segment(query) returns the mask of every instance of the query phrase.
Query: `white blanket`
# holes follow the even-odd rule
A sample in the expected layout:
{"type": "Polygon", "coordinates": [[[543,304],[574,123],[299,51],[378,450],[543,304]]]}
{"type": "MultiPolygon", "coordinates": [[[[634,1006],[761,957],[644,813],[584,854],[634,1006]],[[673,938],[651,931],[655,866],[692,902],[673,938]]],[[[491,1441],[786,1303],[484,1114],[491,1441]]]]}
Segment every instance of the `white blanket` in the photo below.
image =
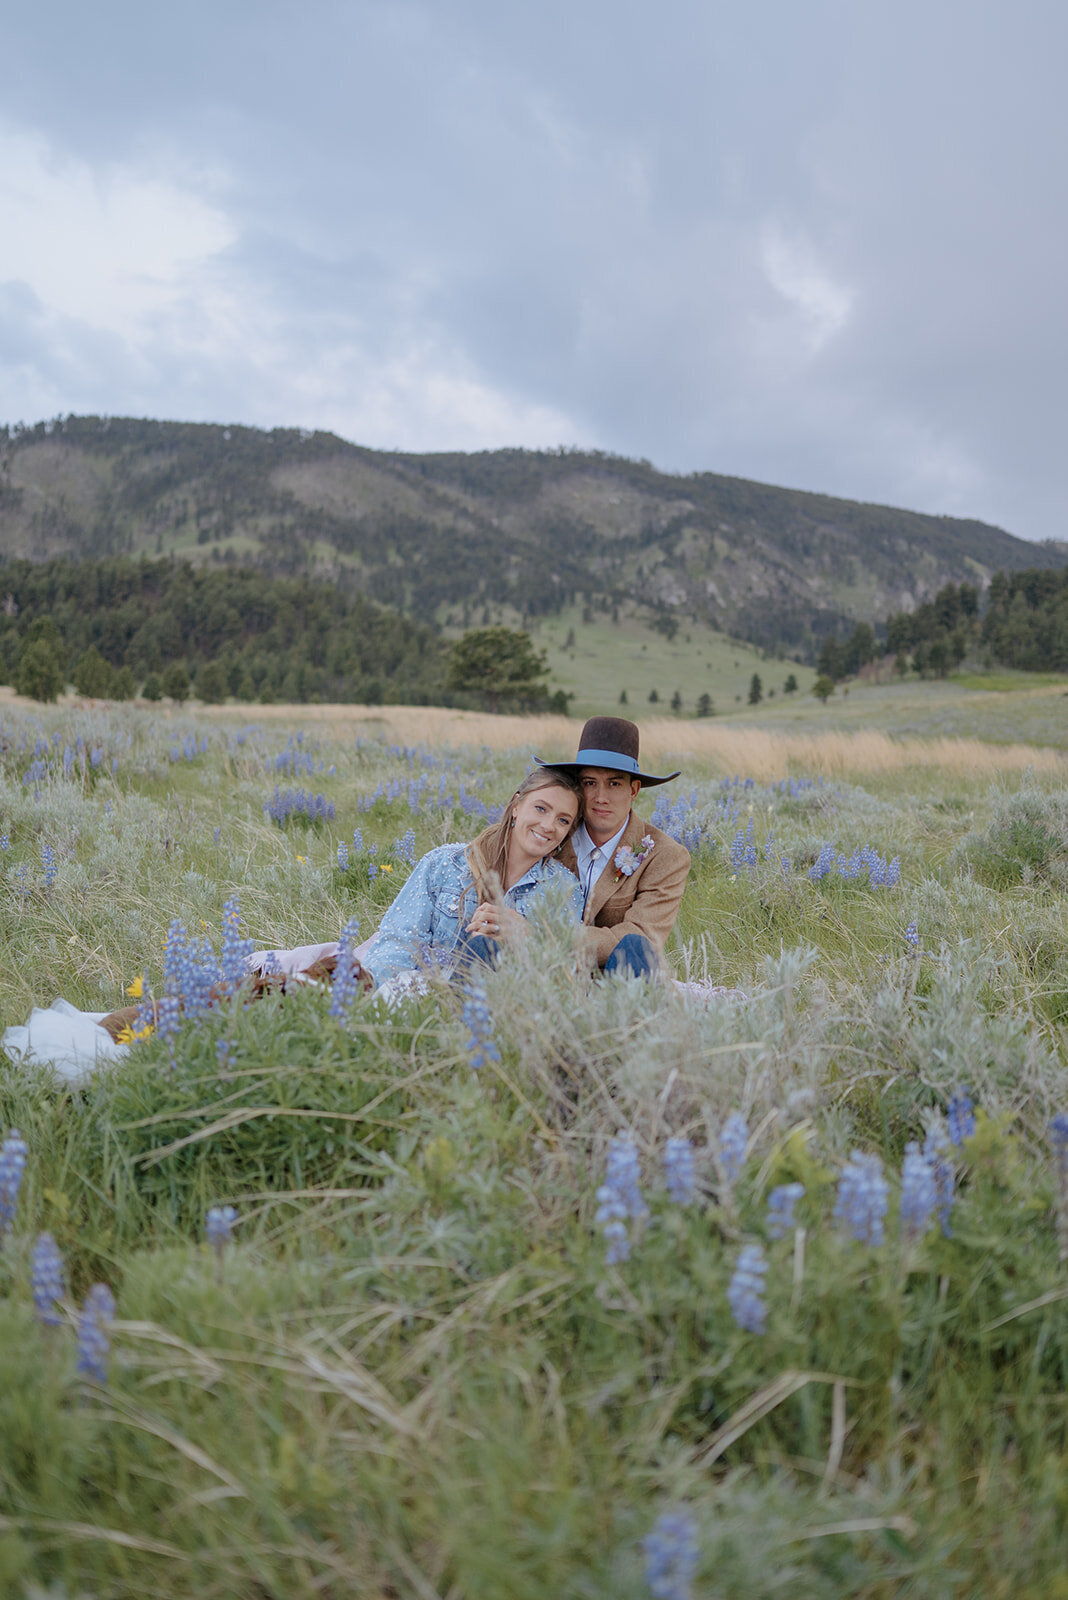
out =
{"type": "Polygon", "coordinates": [[[57,999],[49,1009],[34,1008],[26,1025],[8,1027],[0,1039],[0,1046],[14,1060],[51,1064],[59,1078],[73,1086],[84,1084],[98,1067],[124,1058],[128,1053],[128,1046],[115,1043],[99,1023],[107,1013],[82,1012],[65,1000],[57,999]]]}

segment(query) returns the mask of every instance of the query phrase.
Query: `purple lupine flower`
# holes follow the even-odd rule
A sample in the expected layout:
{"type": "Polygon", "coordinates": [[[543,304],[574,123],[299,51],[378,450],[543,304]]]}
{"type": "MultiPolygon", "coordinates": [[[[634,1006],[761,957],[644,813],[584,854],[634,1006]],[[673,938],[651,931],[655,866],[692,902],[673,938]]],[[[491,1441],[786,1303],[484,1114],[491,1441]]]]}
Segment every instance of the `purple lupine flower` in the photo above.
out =
{"type": "Polygon", "coordinates": [[[31,1269],[31,1283],[35,1312],[40,1323],[47,1326],[60,1326],[64,1319],[56,1309],[56,1304],[63,1299],[65,1291],[65,1273],[63,1259],[51,1233],[43,1232],[38,1236],[33,1250],[31,1269]]]}
{"type": "Polygon", "coordinates": [[[749,1136],[748,1126],[742,1112],[735,1110],[730,1113],[724,1122],[719,1139],[719,1160],[727,1183],[731,1186],[736,1182],[743,1168],[749,1136]]]}
{"type": "Polygon", "coordinates": [[[205,1234],[207,1241],[217,1256],[221,1258],[226,1245],[230,1242],[234,1226],[238,1219],[237,1209],[233,1205],[214,1206],[207,1211],[205,1221],[205,1234]]]}
{"type": "Polygon", "coordinates": [[[597,1189],[598,1208],[595,1214],[595,1223],[602,1229],[606,1244],[605,1264],[612,1265],[627,1261],[630,1256],[630,1241],[627,1226],[628,1211],[625,1202],[613,1186],[607,1183],[597,1189]]]}
{"type": "Polygon", "coordinates": [[[331,1000],[329,1011],[331,1016],[343,1022],[347,1019],[352,1004],[360,991],[360,982],[358,974],[358,963],[353,953],[358,941],[359,921],[353,917],[348,922],[340,937],[333,979],[331,1000]]]}
{"type": "Polygon", "coordinates": [[[884,1242],[884,1221],[888,1203],[889,1189],[879,1156],[854,1149],[840,1176],[833,1216],[857,1242],[878,1246],[884,1242]]]}
{"type": "Polygon", "coordinates": [[[76,1372],[82,1376],[100,1383],[106,1383],[110,1348],[110,1331],[115,1309],[114,1297],[106,1285],[98,1283],[93,1285],[88,1292],[78,1322],[76,1372]]]}
{"type": "Polygon", "coordinates": [[[182,1016],[189,1020],[211,1007],[215,991],[223,978],[209,941],[190,938],[180,920],[174,919],[169,926],[164,953],[164,996],[176,1004],[167,1008],[167,1027],[163,1026],[163,1001],[160,1006],[161,1017],[159,1031],[165,1034],[176,1032],[182,1016]]]}
{"type": "Polygon", "coordinates": [[[235,893],[224,904],[222,923],[221,975],[224,984],[231,989],[237,989],[247,976],[248,960],[253,950],[253,940],[240,937],[240,919],[238,899],[235,893]]]}
{"type": "Polygon", "coordinates": [[[282,790],[276,785],[272,799],[263,804],[264,815],[283,827],[292,817],[310,826],[325,820],[333,820],[335,813],[334,803],[322,794],[313,795],[310,791],[288,789],[282,790]]]}
{"type": "Polygon", "coordinates": [[[693,1580],[696,1574],[699,1557],[696,1525],[690,1512],[686,1508],[661,1513],[651,1531],[642,1541],[645,1557],[645,1578],[654,1600],[691,1600],[693,1580]]]}
{"type": "Polygon", "coordinates": [[[664,1148],[663,1162],[666,1185],[671,1202],[681,1206],[688,1206],[694,1199],[695,1179],[693,1146],[688,1138],[675,1136],[668,1139],[664,1148]]]}
{"type": "Polygon", "coordinates": [[[796,1225],[794,1213],[797,1204],[806,1192],[804,1186],[797,1181],[773,1188],[769,1194],[766,1221],[766,1229],[769,1239],[780,1240],[793,1231],[796,1225]]]}
{"type": "Polygon", "coordinates": [[[809,870],[808,875],[812,881],[818,882],[834,869],[836,853],[832,845],[824,845],[821,849],[816,861],[809,870]]]}
{"type": "Polygon", "coordinates": [[[40,849],[42,865],[45,876],[45,887],[50,889],[55,882],[58,875],[58,869],[53,846],[47,842],[42,842],[40,849]]]}
{"type": "Polygon", "coordinates": [[[748,1244],[741,1249],[727,1292],[727,1298],[735,1323],[746,1332],[764,1333],[766,1324],[766,1310],[763,1297],[765,1290],[764,1281],[768,1268],[763,1249],[757,1244],[748,1244]]]}
{"type": "Polygon", "coordinates": [[[398,859],[402,860],[410,866],[414,866],[416,858],[416,836],[413,828],[409,827],[401,838],[394,841],[393,850],[398,859]]]}
{"type": "Polygon", "coordinates": [[[1050,1141],[1060,1173],[1068,1178],[1068,1113],[1062,1112],[1055,1115],[1051,1120],[1049,1134],[1050,1141]]]}
{"type": "Polygon", "coordinates": [[[648,1208],[641,1191],[639,1155],[633,1140],[625,1133],[621,1132],[610,1141],[606,1157],[605,1183],[615,1191],[625,1206],[629,1218],[641,1220],[648,1216],[648,1208]]]}
{"type": "Polygon", "coordinates": [[[156,1010],[156,1028],[160,1036],[168,1041],[172,1069],[176,1066],[175,1047],[175,1040],[181,1025],[181,1004],[176,995],[164,995],[159,1001],[156,1010]]]}
{"type": "Polygon", "coordinates": [[[903,1160],[901,1178],[900,1217],[901,1230],[906,1239],[918,1239],[926,1232],[939,1201],[939,1192],[934,1161],[913,1141],[906,1144],[903,1160]]]}
{"type": "Polygon", "coordinates": [[[11,1129],[0,1148],[0,1237],[10,1229],[16,1216],[19,1194],[28,1157],[28,1146],[16,1129],[11,1129]]]}
{"type": "Polygon", "coordinates": [[[962,1086],[952,1096],[947,1106],[946,1114],[947,1126],[950,1139],[954,1145],[960,1148],[966,1140],[974,1135],[976,1126],[973,1110],[973,1102],[968,1089],[962,1086]]]}
{"type": "Polygon", "coordinates": [[[951,1143],[944,1129],[936,1125],[929,1129],[924,1142],[923,1153],[931,1164],[936,1193],[936,1207],[943,1235],[952,1238],[949,1218],[955,1199],[955,1171],[953,1163],[945,1153],[951,1148],[951,1143]]]}
{"type": "Polygon", "coordinates": [[[470,981],[465,990],[465,997],[461,1012],[461,1018],[468,1031],[467,1048],[471,1066],[475,1070],[479,1070],[489,1062],[500,1062],[501,1058],[494,1031],[493,1021],[484,984],[478,981],[470,981]]]}
{"type": "Polygon", "coordinates": [[[919,945],[920,941],[918,930],[918,922],[914,918],[907,926],[904,933],[904,937],[907,943],[915,947],[919,945]]]}
{"type": "Polygon", "coordinates": [[[348,847],[346,841],[339,841],[337,848],[337,865],[339,870],[344,871],[348,869],[350,863],[350,859],[348,847]]]}
{"type": "Polygon", "coordinates": [[[1049,1137],[1057,1169],[1056,1220],[1060,1259],[1064,1261],[1068,1260],[1068,1113],[1060,1112],[1051,1119],[1049,1137]]]}

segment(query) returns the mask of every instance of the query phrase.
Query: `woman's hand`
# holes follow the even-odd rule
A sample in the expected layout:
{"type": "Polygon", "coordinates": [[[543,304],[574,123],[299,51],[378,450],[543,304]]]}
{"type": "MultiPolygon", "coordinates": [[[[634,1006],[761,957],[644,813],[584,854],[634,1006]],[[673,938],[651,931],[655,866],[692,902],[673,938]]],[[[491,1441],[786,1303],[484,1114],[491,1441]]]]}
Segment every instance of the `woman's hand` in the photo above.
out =
{"type": "Polygon", "coordinates": [[[523,917],[511,907],[494,905],[491,901],[479,906],[473,915],[465,930],[470,934],[483,936],[494,940],[507,939],[524,930],[525,924],[523,917]]]}

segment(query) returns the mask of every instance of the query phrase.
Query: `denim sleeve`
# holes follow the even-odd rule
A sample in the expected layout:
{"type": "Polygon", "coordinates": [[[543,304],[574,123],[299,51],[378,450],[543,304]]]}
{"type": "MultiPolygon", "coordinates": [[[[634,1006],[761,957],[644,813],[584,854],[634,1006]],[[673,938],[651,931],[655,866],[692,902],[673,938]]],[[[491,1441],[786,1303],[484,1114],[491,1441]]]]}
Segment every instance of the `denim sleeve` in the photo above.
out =
{"type": "Polygon", "coordinates": [[[430,852],[419,861],[384,916],[367,959],[367,965],[377,986],[401,971],[414,969],[419,963],[420,947],[430,941],[437,862],[435,852],[430,852]]]}

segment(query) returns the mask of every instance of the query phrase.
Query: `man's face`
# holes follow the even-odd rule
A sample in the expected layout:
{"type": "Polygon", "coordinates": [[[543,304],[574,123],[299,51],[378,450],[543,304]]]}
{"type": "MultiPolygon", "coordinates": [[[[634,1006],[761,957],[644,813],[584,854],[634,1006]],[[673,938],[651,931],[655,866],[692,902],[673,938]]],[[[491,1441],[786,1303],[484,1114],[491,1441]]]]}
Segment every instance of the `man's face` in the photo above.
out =
{"type": "Polygon", "coordinates": [[[630,813],[632,802],[640,790],[640,782],[615,770],[584,766],[579,774],[584,793],[584,819],[587,830],[596,845],[606,842],[623,827],[630,813]]]}

